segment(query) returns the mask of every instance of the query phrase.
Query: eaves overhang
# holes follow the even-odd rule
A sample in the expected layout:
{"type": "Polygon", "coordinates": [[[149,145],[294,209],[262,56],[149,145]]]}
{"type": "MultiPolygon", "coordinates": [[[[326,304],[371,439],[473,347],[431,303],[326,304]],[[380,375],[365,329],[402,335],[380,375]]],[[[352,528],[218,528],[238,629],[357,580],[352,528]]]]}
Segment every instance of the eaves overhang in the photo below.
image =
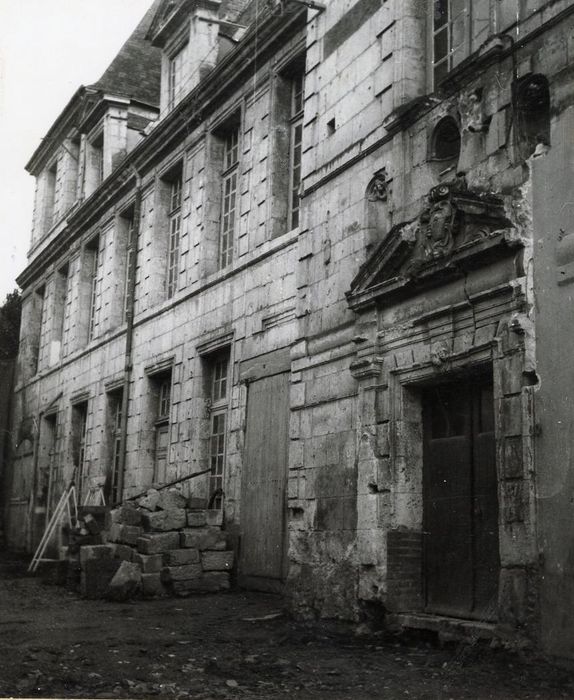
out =
{"type": "Polygon", "coordinates": [[[75,126],[79,115],[83,107],[85,97],[89,94],[93,94],[95,92],[84,86],[80,86],[69,101],[43,138],[25,167],[26,171],[35,176],[42,170],[46,162],[52,155],[53,148],[55,142],[60,143],[62,139],[66,137],[71,128],[75,126]]]}
{"type": "Polygon", "coordinates": [[[52,261],[56,261],[64,255],[73,241],[95,222],[106,208],[123,196],[136,179],[136,173],[140,175],[147,171],[189,133],[190,123],[205,121],[205,116],[217,108],[237,87],[238,81],[260,61],[261,57],[277,50],[277,41],[287,41],[306,25],[306,8],[302,6],[296,11],[283,16],[270,11],[258,20],[257,26],[249,29],[238,45],[217,64],[195,89],[191,92],[162,120],[155,125],[150,134],[133,149],[94,193],[76,209],[71,212],[66,230],[51,243],[42,254],[30,262],[15,281],[23,288],[32,283],[52,261]]]}

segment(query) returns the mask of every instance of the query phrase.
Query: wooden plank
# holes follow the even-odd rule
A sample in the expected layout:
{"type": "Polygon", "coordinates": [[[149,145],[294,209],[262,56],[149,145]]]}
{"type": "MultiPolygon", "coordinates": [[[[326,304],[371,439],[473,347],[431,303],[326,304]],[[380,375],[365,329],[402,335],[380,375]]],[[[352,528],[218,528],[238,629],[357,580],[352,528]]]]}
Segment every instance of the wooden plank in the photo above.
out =
{"type": "Polygon", "coordinates": [[[258,577],[282,579],[284,575],[286,535],[286,490],[289,411],[289,373],[283,373],[261,379],[249,384],[247,408],[246,437],[242,481],[240,574],[245,577],[258,577]]]}

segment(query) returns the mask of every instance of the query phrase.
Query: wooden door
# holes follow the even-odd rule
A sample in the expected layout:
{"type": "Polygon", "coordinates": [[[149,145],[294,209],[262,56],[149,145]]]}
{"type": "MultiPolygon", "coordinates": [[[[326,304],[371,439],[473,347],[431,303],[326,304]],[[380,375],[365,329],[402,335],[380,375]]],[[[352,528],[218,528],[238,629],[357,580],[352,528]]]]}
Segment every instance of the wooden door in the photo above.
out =
{"type": "Polygon", "coordinates": [[[165,484],[167,481],[167,461],[169,442],[169,425],[165,424],[156,426],[154,466],[154,483],[159,484],[165,484]]]}
{"type": "Polygon", "coordinates": [[[284,579],[286,562],[286,492],[288,445],[289,405],[289,373],[282,373],[252,382],[248,387],[246,438],[242,477],[240,583],[247,587],[268,590],[280,590],[278,583],[284,579]]]}
{"type": "Polygon", "coordinates": [[[472,382],[448,384],[434,387],[425,393],[423,404],[424,442],[424,575],[427,612],[469,618],[492,619],[496,617],[499,564],[498,535],[498,511],[492,385],[484,380],[472,382]]]}

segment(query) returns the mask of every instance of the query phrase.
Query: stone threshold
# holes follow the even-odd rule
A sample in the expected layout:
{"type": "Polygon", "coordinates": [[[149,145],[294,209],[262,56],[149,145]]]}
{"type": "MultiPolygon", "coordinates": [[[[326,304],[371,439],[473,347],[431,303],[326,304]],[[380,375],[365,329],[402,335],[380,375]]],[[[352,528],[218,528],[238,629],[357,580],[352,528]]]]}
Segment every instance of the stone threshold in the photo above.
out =
{"type": "Polygon", "coordinates": [[[500,634],[497,623],[468,619],[455,618],[424,613],[397,613],[386,616],[389,628],[405,630],[425,630],[438,633],[440,639],[445,641],[454,640],[490,640],[500,637],[500,634]]]}

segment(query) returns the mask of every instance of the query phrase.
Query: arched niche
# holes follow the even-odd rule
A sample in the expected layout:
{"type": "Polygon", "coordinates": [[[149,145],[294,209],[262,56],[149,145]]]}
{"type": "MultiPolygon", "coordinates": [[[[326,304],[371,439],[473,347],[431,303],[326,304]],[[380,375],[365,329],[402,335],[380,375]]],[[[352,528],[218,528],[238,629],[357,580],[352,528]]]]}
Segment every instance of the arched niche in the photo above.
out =
{"type": "Polygon", "coordinates": [[[514,85],[513,94],[516,119],[516,144],[521,158],[529,158],[536,150],[538,146],[550,146],[550,93],[548,80],[543,74],[530,74],[517,81],[514,85]]]}
{"type": "Polygon", "coordinates": [[[366,221],[367,237],[367,245],[371,246],[380,241],[391,227],[389,208],[389,202],[391,194],[390,189],[390,184],[386,168],[383,167],[375,172],[368,184],[365,193],[366,221]]]}

